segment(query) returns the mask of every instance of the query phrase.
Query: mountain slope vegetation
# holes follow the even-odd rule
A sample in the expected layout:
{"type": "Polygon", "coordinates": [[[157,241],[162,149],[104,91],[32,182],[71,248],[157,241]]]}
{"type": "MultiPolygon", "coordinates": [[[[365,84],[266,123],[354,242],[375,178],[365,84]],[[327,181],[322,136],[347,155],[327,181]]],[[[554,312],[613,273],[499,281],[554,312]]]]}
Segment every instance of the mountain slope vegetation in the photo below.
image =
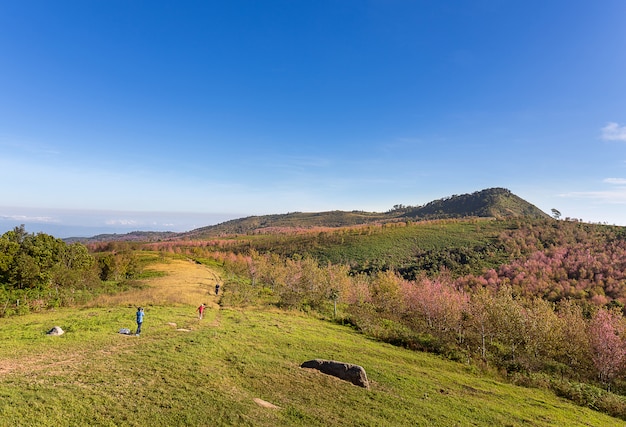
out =
{"type": "MultiPolygon", "coordinates": [[[[23,238],[23,245],[13,245],[15,236],[8,234],[1,259],[7,281],[0,292],[7,299],[1,315],[12,316],[53,307],[82,305],[98,293],[96,301],[119,295],[129,279],[145,277],[143,258],[149,252],[163,260],[180,256],[221,271],[223,284],[222,307],[237,310],[261,309],[268,312],[279,308],[312,314],[346,325],[371,338],[413,350],[431,352],[514,383],[546,389],[575,402],[626,419],[626,228],[555,219],[542,215],[524,215],[452,218],[456,211],[451,207],[447,218],[419,219],[408,215],[412,208],[395,206],[393,221],[378,221],[346,226],[270,226],[278,221],[253,224],[250,232],[167,239],[156,242],[92,242],[76,253],[89,253],[90,266],[106,284],[104,293],[98,284],[80,289],[70,275],[46,275],[51,265],[55,271],[59,258],[45,250],[50,242],[44,236],[23,238]],[[23,287],[23,277],[33,277],[32,287],[23,287]],[[55,277],[71,279],[60,283],[55,277]]],[[[479,213],[482,205],[460,196],[434,203],[465,206],[465,212],[479,213]]],[[[483,192],[478,200],[517,200],[504,189],[483,192]]],[[[488,206],[503,205],[510,214],[510,204],[495,201],[488,206]]],[[[130,292],[141,293],[141,284],[130,292]]]]}
{"type": "Polygon", "coordinates": [[[228,272],[225,284],[234,303],[246,305],[265,297],[274,305],[341,319],[374,338],[412,349],[438,353],[454,360],[497,368],[511,381],[534,384],[547,382],[554,391],[585,405],[590,404],[621,417],[626,417],[626,406],[590,399],[593,394],[577,394],[578,384],[609,389],[618,393],[617,402],[622,401],[626,392],[626,319],[626,228],[547,218],[514,217],[501,219],[473,218],[373,224],[330,229],[286,230],[189,241],[176,241],[145,245],[149,249],[186,254],[199,261],[214,260],[228,272]]]}
{"type": "Polygon", "coordinates": [[[546,218],[550,217],[535,206],[513,194],[509,190],[501,188],[492,188],[469,194],[455,195],[431,202],[423,206],[409,207],[398,205],[386,213],[370,213],[358,211],[347,212],[341,211],[336,211],[313,213],[293,213],[281,215],[271,215],[251,217],[233,220],[213,226],[200,228],[183,234],[184,238],[205,238],[213,236],[235,234],[244,234],[256,232],[273,232],[281,228],[343,227],[368,224],[435,219],[462,218],[466,217],[499,218],[525,217],[530,218],[546,218]]]}
{"type": "Polygon", "coordinates": [[[392,223],[399,222],[472,217],[501,219],[521,217],[532,218],[549,218],[548,215],[533,205],[503,188],[491,188],[469,194],[455,195],[430,202],[423,206],[411,206],[397,205],[392,209],[384,213],[357,211],[298,212],[247,217],[235,219],[218,224],[204,227],[181,233],[165,232],[147,232],[137,231],[126,234],[106,234],[85,238],[70,238],[65,240],[69,242],[79,241],[85,243],[116,241],[140,241],[144,242],[186,239],[203,239],[222,236],[281,232],[299,230],[349,227],[358,225],[392,223]]]}
{"type": "Polygon", "coordinates": [[[87,307],[58,310],[3,319],[0,334],[0,426],[80,425],[175,426],[191,425],[296,426],[338,426],[345,425],[380,426],[426,425],[431,426],[469,425],[548,426],[615,426],[619,420],[563,400],[545,389],[518,387],[478,373],[473,367],[444,360],[439,357],[377,342],[350,328],[291,311],[233,307],[212,294],[212,285],[222,272],[180,258],[143,253],[154,261],[149,268],[168,274],[145,280],[141,288],[108,300],[105,296],[87,307]],[[363,365],[371,385],[368,390],[300,366],[302,362],[315,358],[333,359],[363,365]],[[142,337],[127,336],[117,333],[120,328],[132,325],[136,303],[147,307],[142,337]],[[199,321],[194,312],[198,298],[212,306],[199,321]],[[59,325],[67,332],[59,337],[45,336],[45,331],[52,325],[59,325]],[[168,290],[176,285],[176,294],[168,290]]]}
{"type": "Polygon", "coordinates": [[[455,195],[431,202],[421,207],[411,209],[403,216],[423,219],[432,218],[492,217],[497,218],[525,217],[532,218],[547,218],[548,215],[536,207],[510,192],[509,190],[501,188],[492,188],[469,194],[455,195]]]}

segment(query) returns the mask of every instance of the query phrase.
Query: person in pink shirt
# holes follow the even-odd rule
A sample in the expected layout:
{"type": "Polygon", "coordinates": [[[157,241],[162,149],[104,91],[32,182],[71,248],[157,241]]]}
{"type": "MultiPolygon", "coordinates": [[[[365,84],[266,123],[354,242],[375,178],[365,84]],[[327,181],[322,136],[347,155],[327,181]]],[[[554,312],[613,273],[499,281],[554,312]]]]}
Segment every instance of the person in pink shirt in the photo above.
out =
{"type": "Polygon", "coordinates": [[[206,307],[207,306],[203,303],[198,307],[197,311],[199,315],[199,319],[202,319],[203,317],[203,313],[206,307]]]}

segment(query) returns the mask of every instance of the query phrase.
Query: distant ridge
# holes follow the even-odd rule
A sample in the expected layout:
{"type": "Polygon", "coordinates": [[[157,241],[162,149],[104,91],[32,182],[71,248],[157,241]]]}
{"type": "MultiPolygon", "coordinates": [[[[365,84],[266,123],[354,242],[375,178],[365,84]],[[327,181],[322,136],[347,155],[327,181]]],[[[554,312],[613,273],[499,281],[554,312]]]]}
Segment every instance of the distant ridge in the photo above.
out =
{"type": "Polygon", "coordinates": [[[549,218],[548,214],[504,188],[491,188],[469,194],[455,195],[432,201],[422,206],[408,206],[398,205],[388,212],[381,213],[358,211],[331,211],[312,213],[299,212],[245,217],[180,233],[166,232],[145,232],[137,231],[126,234],[111,234],[78,239],[64,239],[68,241],[96,242],[109,241],[139,241],[150,242],[162,240],[187,239],[198,239],[237,234],[244,234],[264,232],[275,232],[281,229],[328,227],[333,228],[367,224],[413,220],[423,220],[477,217],[505,218],[516,217],[549,218]]]}
{"type": "Polygon", "coordinates": [[[200,228],[183,234],[187,236],[193,237],[201,235],[220,235],[245,234],[266,229],[288,228],[343,227],[378,222],[388,220],[393,217],[388,214],[357,211],[326,211],[328,212],[307,213],[299,212],[259,216],[253,216],[232,220],[219,224],[200,228]]]}

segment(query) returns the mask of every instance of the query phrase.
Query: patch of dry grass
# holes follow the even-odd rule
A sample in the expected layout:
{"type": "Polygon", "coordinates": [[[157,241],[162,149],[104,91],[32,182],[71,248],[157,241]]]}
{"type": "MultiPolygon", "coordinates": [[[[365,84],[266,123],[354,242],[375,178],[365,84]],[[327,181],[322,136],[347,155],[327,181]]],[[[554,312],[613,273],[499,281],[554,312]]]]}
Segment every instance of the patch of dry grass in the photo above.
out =
{"type": "Polygon", "coordinates": [[[153,263],[145,269],[166,273],[162,276],[151,278],[144,281],[147,286],[141,289],[135,289],[127,292],[111,295],[102,295],[90,302],[88,307],[103,307],[121,305],[143,306],[154,305],[197,305],[204,303],[211,308],[217,308],[216,298],[214,293],[215,285],[220,279],[216,272],[205,266],[188,259],[171,258],[164,262],[153,263]]]}

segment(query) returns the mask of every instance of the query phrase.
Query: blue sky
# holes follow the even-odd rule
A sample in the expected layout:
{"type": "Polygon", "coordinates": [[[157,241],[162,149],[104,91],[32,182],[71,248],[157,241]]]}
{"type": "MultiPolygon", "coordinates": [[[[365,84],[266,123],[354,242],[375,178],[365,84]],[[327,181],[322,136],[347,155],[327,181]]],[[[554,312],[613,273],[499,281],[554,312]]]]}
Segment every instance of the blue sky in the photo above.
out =
{"type": "Polygon", "coordinates": [[[38,1],[0,2],[0,233],[24,222],[28,232],[44,231],[61,237],[138,230],[183,231],[244,216],[303,211],[348,210],[385,211],[397,204],[419,205],[438,198],[502,186],[549,213],[555,207],[566,217],[626,226],[626,2],[620,0],[586,1],[437,1],[369,0],[261,1],[38,1]]]}

